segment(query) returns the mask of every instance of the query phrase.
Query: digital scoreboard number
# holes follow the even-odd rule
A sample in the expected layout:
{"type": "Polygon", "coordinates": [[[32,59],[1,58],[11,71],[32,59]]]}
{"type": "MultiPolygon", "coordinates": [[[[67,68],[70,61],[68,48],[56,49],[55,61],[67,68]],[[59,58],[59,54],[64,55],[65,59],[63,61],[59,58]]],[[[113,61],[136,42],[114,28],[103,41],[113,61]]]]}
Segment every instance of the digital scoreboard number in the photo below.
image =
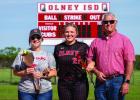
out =
{"type": "Polygon", "coordinates": [[[83,39],[87,41],[87,42],[94,38],[96,38],[100,36],[101,34],[101,21],[102,15],[110,10],[110,7],[108,2],[105,2],[101,3],[38,3],[38,27],[41,31],[43,37],[45,41],[44,40],[44,44],[49,45],[54,45],[57,43],[61,42],[63,39],[63,28],[67,23],[72,22],[78,26],[79,34],[78,38],[82,40],[83,39]]]}

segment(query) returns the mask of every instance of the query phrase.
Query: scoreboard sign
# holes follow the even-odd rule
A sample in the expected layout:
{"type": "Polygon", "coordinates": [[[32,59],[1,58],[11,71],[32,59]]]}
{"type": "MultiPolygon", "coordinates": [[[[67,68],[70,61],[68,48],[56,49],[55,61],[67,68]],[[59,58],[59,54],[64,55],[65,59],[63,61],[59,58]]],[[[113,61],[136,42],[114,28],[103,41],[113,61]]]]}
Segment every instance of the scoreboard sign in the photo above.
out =
{"type": "Polygon", "coordinates": [[[71,22],[75,23],[78,27],[79,33],[78,39],[81,41],[85,42],[88,44],[95,38],[99,37],[101,32],[101,21],[102,15],[110,10],[110,6],[108,2],[104,2],[100,3],[38,3],[38,27],[41,31],[44,40],[42,45],[55,45],[63,41],[64,40],[63,35],[63,28],[67,23],[71,22]]]}

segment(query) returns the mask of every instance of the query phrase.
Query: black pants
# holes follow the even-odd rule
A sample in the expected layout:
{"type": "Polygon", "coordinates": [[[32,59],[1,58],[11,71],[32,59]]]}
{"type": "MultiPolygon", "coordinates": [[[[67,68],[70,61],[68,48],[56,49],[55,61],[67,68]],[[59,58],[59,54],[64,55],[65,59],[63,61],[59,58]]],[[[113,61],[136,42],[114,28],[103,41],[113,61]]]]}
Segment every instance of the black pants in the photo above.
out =
{"type": "Polygon", "coordinates": [[[88,80],[87,79],[78,81],[68,81],[60,80],[59,78],[58,83],[58,92],[59,100],[87,100],[88,96],[89,88],[88,80]]]}

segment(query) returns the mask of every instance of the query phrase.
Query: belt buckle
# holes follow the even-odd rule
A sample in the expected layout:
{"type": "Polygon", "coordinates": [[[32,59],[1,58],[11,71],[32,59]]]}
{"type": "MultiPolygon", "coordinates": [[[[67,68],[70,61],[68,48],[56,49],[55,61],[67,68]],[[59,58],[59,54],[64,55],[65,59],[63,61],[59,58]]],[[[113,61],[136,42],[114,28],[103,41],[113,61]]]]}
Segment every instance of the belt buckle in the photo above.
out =
{"type": "Polygon", "coordinates": [[[116,74],[112,75],[112,78],[118,77],[120,75],[114,75],[116,74]]]}
{"type": "Polygon", "coordinates": [[[119,76],[119,74],[112,74],[114,75],[110,75],[105,78],[107,79],[111,79],[119,76]]]}

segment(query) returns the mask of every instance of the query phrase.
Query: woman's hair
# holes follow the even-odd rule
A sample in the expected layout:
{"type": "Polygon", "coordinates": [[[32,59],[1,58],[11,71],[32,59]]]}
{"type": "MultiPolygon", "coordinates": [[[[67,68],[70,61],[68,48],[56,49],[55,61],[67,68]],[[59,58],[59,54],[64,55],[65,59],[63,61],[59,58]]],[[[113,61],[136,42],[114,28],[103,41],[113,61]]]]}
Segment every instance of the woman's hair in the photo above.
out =
{"type": "Polygon", "coordinates": [[[29,46],[31,42],[31,38],[33,35],[37,35],[41,37],[41,38],[43,42],[43,36],[42,38],[41,31],[37,28],[33,29],[32,29],[29,34],[29,46]]]}
{"type": "Polygon", "coordinates": [[[67,23],[64,27],[64,33],[66,30],[66,28],[70,26],[75,28],[77,35],[78,33],[78,28],[75,24],[71,22],[72,23],[67,23]]]}

